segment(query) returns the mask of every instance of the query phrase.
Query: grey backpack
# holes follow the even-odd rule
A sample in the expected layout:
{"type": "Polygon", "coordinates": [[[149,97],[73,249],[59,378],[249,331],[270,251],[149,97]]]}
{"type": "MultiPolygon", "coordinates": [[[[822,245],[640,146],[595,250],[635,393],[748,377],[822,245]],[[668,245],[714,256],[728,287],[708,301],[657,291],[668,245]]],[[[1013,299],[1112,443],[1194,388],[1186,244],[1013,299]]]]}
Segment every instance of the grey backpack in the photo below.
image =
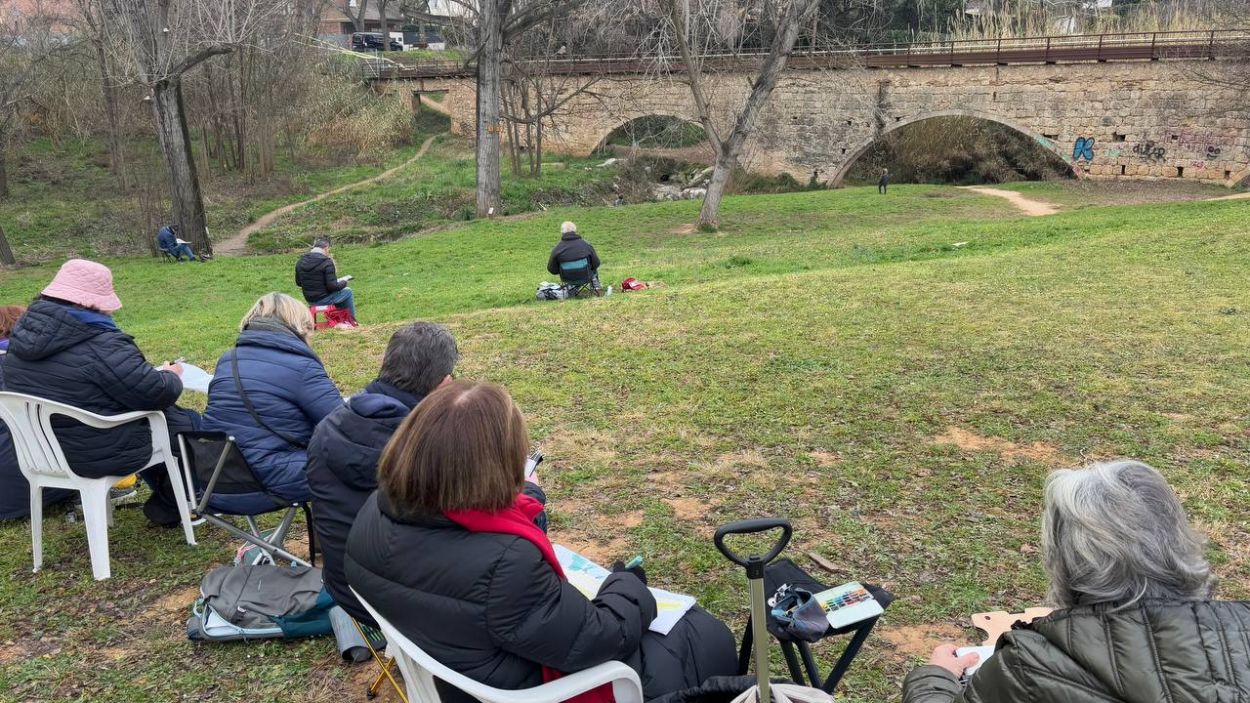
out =
{"type": "Polygon", "coordinates": [[[205,576],[201,584],[201,598],[193,605],[193,616],[187,621],[187,636],[193,640],[224,641],[258,639],[307,637],[331,634],[330,611],[337,606],[323,584],[321,569],[315,567],[262,564],[219,567],[205,576]]]}

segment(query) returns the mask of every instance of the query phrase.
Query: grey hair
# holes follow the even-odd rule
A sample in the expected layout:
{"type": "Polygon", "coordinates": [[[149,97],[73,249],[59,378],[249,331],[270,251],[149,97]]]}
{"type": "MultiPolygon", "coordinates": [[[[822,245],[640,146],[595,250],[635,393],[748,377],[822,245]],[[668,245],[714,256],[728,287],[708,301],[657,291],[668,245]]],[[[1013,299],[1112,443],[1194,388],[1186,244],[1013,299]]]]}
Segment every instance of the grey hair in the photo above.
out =
{"type": "Polygon", "coordinates": [[[396,331],[391,337],[384,355],[378,379],[414,395],[425,395],[436,389],[453,371],[459,357],[457,345],[449,329],[442,325],[429,322],[415,322],[396,331]]]}
{"type": "Polygon", "coordinates": [[[1126,608],[1143,599],[1201,600],[1209,597],[1214,584],[1203,551],[1206,539],[1190,526],[1183,506],[1165,478],[1156,469],[1137,461],[1125,460],[1094,464],[1079,470],[1066,469],[1052,472],[1045,483],[1041,541],[1044,566],[1051,580],[1049,599],[1055,607],[1066,608],[1079,604],[1114,603],[1126,608]]]}
{"type": "Polygon", "coordinates": [[[313,243],[313,248],[318,248],[325,249],[331,247],[331,241],[329,237],[322,236],[315,239],[313,243]]]}

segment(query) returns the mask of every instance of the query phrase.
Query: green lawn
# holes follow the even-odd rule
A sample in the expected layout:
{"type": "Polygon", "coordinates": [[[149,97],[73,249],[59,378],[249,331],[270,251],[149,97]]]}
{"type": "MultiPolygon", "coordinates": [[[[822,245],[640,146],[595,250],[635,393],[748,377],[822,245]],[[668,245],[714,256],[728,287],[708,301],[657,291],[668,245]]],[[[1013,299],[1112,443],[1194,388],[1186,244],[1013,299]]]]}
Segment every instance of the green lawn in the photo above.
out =
{"type": "MultiPolygon", "coordinates": [[[[438,139],[423,158],[390,177],[367,188],[355,189],[326,198],[295,211],[249,237],[249,245],[256,251],[279,251],[294,248],[320,234],[331,234],[337,241],[357,244],[390,241],[434,226],[472,219],[475,208],[475,164],[471,143],[446,135],[438,139]]],[[[562,205],[606,205],[613,200],[612,183],[618,176],[618,169],[594,167],[605,159],[558,156],[548,156],[541,177],[514,176],[505,162],[502,180],[503,212],[512,214],[540,210],[562,205]]]]}
{"type": "MultiPolygon", "coordinates": [[[[544,474],[554,517],[552,538],[605,560],[642,552],[654,583],[689,593],[740,629],[747,602],[743,573],[719,556],[709,539],[716,524],[746,517],[787,514],[797,527],[790,555],[815,570],[803,553],[816,551],[840,567],[824,579],[882,582],[899,596],[845,681],[844,701],[895,701],[902,675],[939,636],[973,639],[966,615],[987,608],[1017,609],[1039,603],[1045,589],[1036,553],[1041,480],[1049,469],[1092,459],[1131,455],[1155,464],[1168,476],[1207,535],[1224,597],[1250,598],[1246,402],[1250,394],[1250,285],[1246,281],[1250,203],[1242,201],[1098,207],[1042,218],[1019,218],[1007,202],[946,187],[898,186],[884,199],[871,188],[726,199],[722,233],[692,233],[697,202],[566,210],[464,226],[395,243],[339,250],[340,270],[354,274],[364,329],[318,334],[314,343],[345,393],[370,381],[389,333],[405,319],[437,319],[452,326],[464,355],[459,376],[505,383],[518,400],[548,458],[544,474]],[[602,254],[607,282],[631,275],[665,287],[597,300],[539,304],[531,298],[563,219],[574,219],[602,254]]],[[[360,701],[371,670],[341,665],[330,641],[192,646],[181,632],[196,585],[207,568],[230,558],[229,539],[203,527],[198,548],[185,547],[176,533],[147,528],[139,511],[122,510],[112,533],[113,579],[92,583],[81,524],[51,516],[45,529],[45,571],[31,575],[27,524],[0,525],[0,682],[13,700],[154,701],[360,701]]],[[[177,265],[111,260],[125,306],[117,318],[154,360],[180,354],[208,366],[231,341],[234,325],[253,299],[271,288],[292,292],[292,255],[177,265]]],[[[52,274],[48,266],[4,274],[0,301],[27,301],[52,274]]]]}

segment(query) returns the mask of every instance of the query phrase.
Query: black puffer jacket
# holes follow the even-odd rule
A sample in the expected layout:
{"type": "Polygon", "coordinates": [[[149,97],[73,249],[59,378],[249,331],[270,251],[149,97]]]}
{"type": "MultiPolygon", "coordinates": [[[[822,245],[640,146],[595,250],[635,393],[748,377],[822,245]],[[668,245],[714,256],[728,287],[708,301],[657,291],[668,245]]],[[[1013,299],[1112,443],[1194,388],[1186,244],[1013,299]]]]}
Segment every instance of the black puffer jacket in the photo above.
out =
{"type": "MultiPolygon", "coordinates": [[[[140,410],[163,410],[173,405],[181,393],[183,385],[176,374],[155,370],[130,337],[111,324],[103,315],[89,313],[44,300],[34,301],[12,331],[4,372],[4,389],[65,403],[93,413],[111,415],[140,410]]],[[[83,477],[120,476],[146,468],[151,457],[151,435],[146,422],[138,422],[107,430],[97,430],[64,418],[55,418],[52,423],[70,466],[83,477]]]]}
{"type": "Polygon", "coordinates": [[[547,267],[549,272],[554,275],[560,275],[560,264],[589,258],[591,271],[596,271],[600,266],[600,260],[593,246],[575,232],[563,234],[561,240],[552,250],[547,267]]]}
{"type": "Polygon", "coordinates": [[[350,593],[343,567],[343,560],[349,533],[359,511],[377,486],[377,464],[390,438],[422,398],[380,381],[373,381],[362,393],[352,397],[341,407],[330,413],[317,427],[309,444],[306,474],[313,499],[316,518],[314,522],[320,548],[323,553],[323,576],[327,588],[337,603],[355,618],[369,622],[373,621],[350,593]]]}
{"type": "Polygon", "coordinates": [[[296,265],[295,280],[296,285],[300,287],[307,302],[314,303],[346,287],[346,283],[339,283],[334,262],[330,257],[319,251],[310,251],[301,256],[296,265]]]}
{"type": "MultiPolygon", "coordinates": [[[[383,497],[376,493],[363,507],[348,538],[346,570],[350,584],[392,624],[440,662],[476,680],[502,689],[519,689],[542,684],[541,664],[566,672],[579,671],[607,661],[635,659],[645,630],[656,614],[656,602],[644,585],[632,574],[615,574],[608,578],[593,601],[586,599],[576,588],[559,578],[535,545],[517,536],[470,532],[442,517],[418,523],[397,520],[383,497]]],[[[445,702],[471,701],[467,695],[439,686],[445,702]]]]}
{"type": "MultiPolygon", "coordinates": [[[[7,426],[0,419],[0,520],[8,520],[28,517],[30,513],[30,499],[29,486],[17,463],[16,453],[7,426]]],[[[46,488],[41,491],[44,505],[50,505],[77,496],[77,491],[46,488]]],[[[3,368],[6,354],[0,349],[0,389],[4,388],[3,368]]]]}
{"type": "Polygon", "coordinates": [[[1250,602],[1178,602],[1152,601],[1118,612],[1110,605],[1081,606],[1055,613],[1002,636],[996,653],[972,676],[965,690],[948,671],[932,665],[912,670],[904,683],[904,703],[947,703],[955,700],[970,703],[1220,703],[1250,700],[1250,602]]]}

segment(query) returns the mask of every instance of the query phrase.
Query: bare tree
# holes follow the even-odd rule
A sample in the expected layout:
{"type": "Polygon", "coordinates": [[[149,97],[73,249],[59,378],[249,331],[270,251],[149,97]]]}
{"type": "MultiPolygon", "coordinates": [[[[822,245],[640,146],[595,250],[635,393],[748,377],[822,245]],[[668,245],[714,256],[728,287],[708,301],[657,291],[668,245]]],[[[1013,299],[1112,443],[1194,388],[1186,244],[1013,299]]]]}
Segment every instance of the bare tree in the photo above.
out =
{"type": "Polygon", "coordinates": [[[369,0],[341,0],[340,8],[351,21],[356,32],[361,32],[365,31],[365,21],[369,0]],[[355,6],[355,12],[351,9],[355,6]]]}
{"type": "Polygon", "coordinates": [[[110,47],[116,55],[115,65],[127,73],[127,78],[148,89],[156,124],[156,130],[168,172],[174,219],[181,233],[198,251],[211,252],[198,174],[195,166],[183,97],[183,79],[187,73],[212,57],[227,54],[256,40],[267,18],[281,8],[282,4],[258,0],[106,0],[104,16],[109,20],[110,47]]]}
{"type": "MultiPolygon", "coordinates": [[[[0,199],[9,196],[7,156],[10,145],[19,126],[19,109],[32,95],[37,86],[38,75],[54,48],[49,39],[50,17],[36,12],[26,16],[16,12],[5,16],[0,26],[0,199]]],[[[11,260],[2,263],[13,264],[11,260]]]]}
{"type": "Polygon", "coordinates": [[[818,0],[791,0],[754,7],[727,4],[720,0],[705,0],[692,11],[691,0],[661,0],[665,7],[668,34],[672,39],[701,124],[715,153],[715,164],[698,220],[700,227],[718,227],[721,201],[734,171],[738,166],[742,148],[754,131],[758,118],[768,102],[807,17],[818,4],[818,0]],[[772,29],[772,37],[746,99],[727,132],[716,121],[704,71],[705,54],[714,51],[740,52],[751,44],[752,34],[745,29],[753,16],[756,33],[764,34],[764,29],[772,29]]]}
{"type": "Polygon", "coordinates": [[[97,63],[105,109],[106,127],[106,140],[109,156],[110,172],[118,178],[123,188],[127,188],[129,181],[125,168],[125,159],[122,146],[120,113],[118,107],[118,87],[111,79],[115,72],[112,68],[107,46],[107,33],[104,0],[73,0],[77,11],[78,29],[91,46],[97,63]]]}
{"type": "Polygon", "coordinates": [[[501,204],[501,184],[500,167],[503,124],[501,118],[501,88],[504,75],[503,63],[504,45],[532,27],[580,4],[584,0],[531,0],[522,3],[515,0],[481,0],[476,2],[477,44],[475,56],[477,70],[476,131],[476,163],[477,173],[476,210],[479,217],[490,217],[499,211],[501,204]]]}

